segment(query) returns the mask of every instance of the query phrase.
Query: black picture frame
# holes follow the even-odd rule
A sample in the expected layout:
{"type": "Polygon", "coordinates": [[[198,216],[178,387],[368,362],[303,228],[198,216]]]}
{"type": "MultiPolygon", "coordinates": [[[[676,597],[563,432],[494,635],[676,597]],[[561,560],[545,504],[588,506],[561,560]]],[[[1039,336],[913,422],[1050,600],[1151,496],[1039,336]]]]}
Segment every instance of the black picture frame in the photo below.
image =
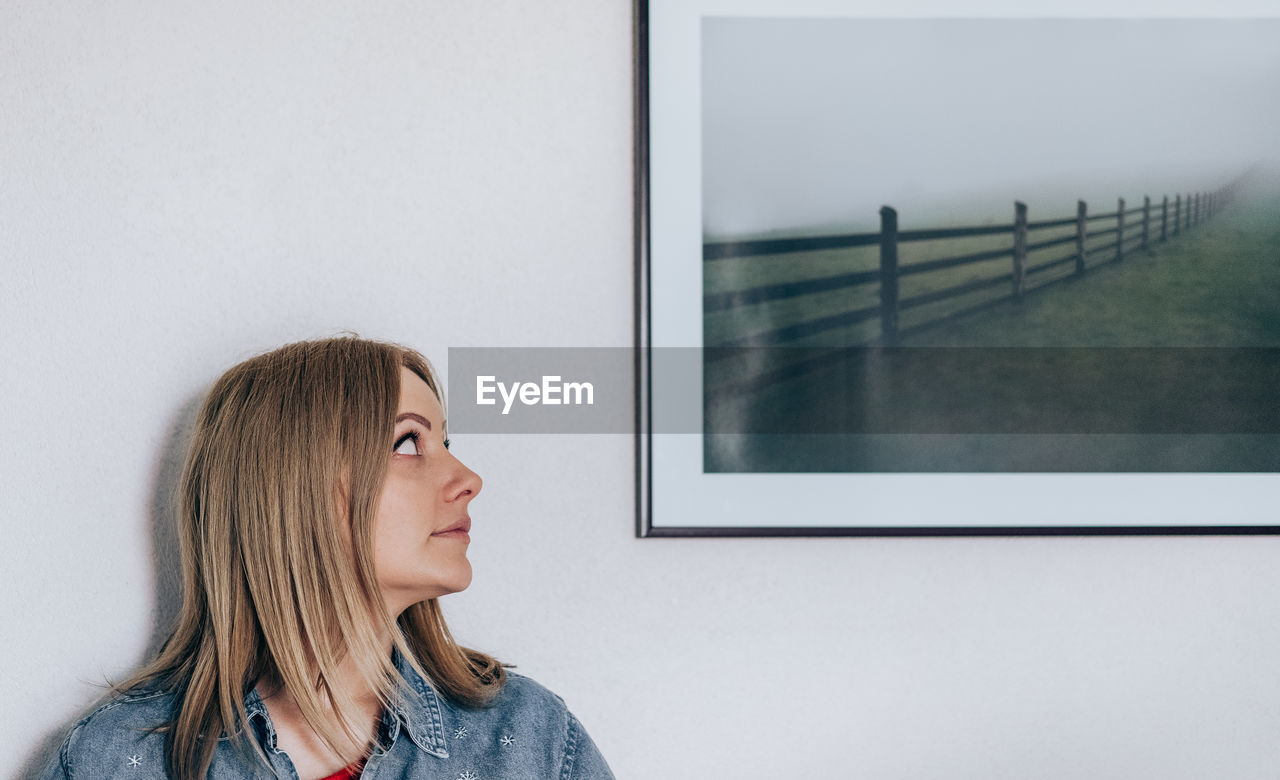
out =
{"type": "MultiPolygon", "coordinates": [[[[1176,510],[1176,522],[1161,522],[1159,517],[1146,516],[1138,522],[1021,522],[1006,517],[1000,523],[917,523],[909,516],[864,522],[856,519],[825,524],[750,522],[699,523],[695,516],[673,519],[655,516],[655,438],[671,435],[654,429],[654,353],[667,346],[654,341],[653,234],[651,62],[655,44],[651,22],[651,0],[634,0],[634,271],[636,522],[635,533],[638,538],[799,537],[1094,536],[1137,535],[1231,535],[1280,533],[1280,523],[1265,518],[1267,498],[1280,495],[1280,474],[1195,475],[1192,479],[1203,483],[1189,493],[1196,500],[1176,510]],[[1242,498],[1235,482],[1248,486],[1242,498]]],[[[1024,475],[982,474],[972,479],[1006,483],[1022,480],[1024,475]]],[[[1167,475],[1131,474],[1114,476],[1129,483],[1167,475]]],[[[1128,498],[1141,504],[1144,491],[1128,498]]],[[[1032,474],[1030,478],[1054,478],[1052,474],[1032,474]]],[[[1151,512],[1158,514],[1163,508],[1153,505],[1151,512]]],[[[858,495],[850,495],[850,503],[856,503],[858,495]]]]}

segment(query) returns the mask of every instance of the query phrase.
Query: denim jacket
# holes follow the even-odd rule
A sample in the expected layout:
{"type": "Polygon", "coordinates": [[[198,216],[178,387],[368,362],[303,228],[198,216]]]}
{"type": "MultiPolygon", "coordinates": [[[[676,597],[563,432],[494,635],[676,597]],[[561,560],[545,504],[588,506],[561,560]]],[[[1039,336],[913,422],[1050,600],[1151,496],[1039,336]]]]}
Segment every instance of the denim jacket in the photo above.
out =
{"type": "MultiPolygon", "coordinates": [[[[434,691],[398,656],[396,664],[407,683],[403,703],[383,713],[381,749],[375,751],[364,768],[361,780],[388,780],[438,778],[445,780],[595,780],[614,776],[587,733],[558,696],[527,677],[508,672],[506,684],[490,705],[479,710],[455,706],[434,691]]],[[[171,694],[143,693],[116,697],[74,727],[58,754],[41,776],[41,780],[147,780],[166,777],[164,762],[164,735],[150,730],[170,717],[175,700],[171,694]]],[[[254,737],[272,763],[269,771],[251,749],[223,736],[219,741],[208,776],[209,780],[237,780],[275,777],[296,780],[298,776],[287,754],[277,748],[275,730],[258,692],[251,690],[244,701],[254,737]]]]}

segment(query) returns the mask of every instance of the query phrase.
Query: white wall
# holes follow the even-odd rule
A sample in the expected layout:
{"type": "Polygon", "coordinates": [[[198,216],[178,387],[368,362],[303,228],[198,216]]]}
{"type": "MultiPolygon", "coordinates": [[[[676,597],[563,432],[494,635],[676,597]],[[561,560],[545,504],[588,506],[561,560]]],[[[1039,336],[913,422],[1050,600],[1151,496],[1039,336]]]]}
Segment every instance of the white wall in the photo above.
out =
{"type": "MultiPolygon", "coordinates": [[[[0,421],[3,696],[0,733],[8,776],[25,778],[109,676],[120,677],[142,660],[171,604],[172,562],[153,559],[165,544],[166,496],[193,404],[219,371],[254,351],[343,329],[411,343],[442,363],[448,346],[627,346],[631,337],[631,6],[623,1],[369,3],[11,2],[0,5],[0,421]]],[[[487,479],[474,511],[475,585],[446,605],[459,638],[516,664],[566,697],[623,778],[1275,778],[1280,760],[1280,584],[1275,537],[827,540],[635,540],[632,443],[626,436],[457,438],[457,452],[487,479]]]]}

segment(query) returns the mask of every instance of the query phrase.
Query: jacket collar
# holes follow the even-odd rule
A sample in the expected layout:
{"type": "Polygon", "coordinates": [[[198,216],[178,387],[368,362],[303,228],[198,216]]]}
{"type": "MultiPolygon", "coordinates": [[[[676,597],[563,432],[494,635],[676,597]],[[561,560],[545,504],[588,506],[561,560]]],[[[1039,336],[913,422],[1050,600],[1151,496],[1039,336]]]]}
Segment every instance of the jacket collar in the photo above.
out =
{"type": "MultiPolygon", "coordinates": [[[[393,706],[394,716],[390,711],[384,715],[384,728],[395,729],[402,723],[413,742],[421,749],[430,754],[442,758],[448,758],[442,710],[444,706],[440,696],[431,685],[415,672],[412,666],[397,650],[393,655],[393,661],[405,684],[401,686],[401,698],[393,706]]],[[[388,730],[388,744],[395,739],[395,730],[388,730]]]]}
{"type": "MultiPolygon", "coordinates": [[[[277,751],[277,735],[273,724],[270,718],[265,704],[255,688],[251,688],[245,698],[244,703],[247,717],[248,727],[260,745],[273,752],[277,751]]],[[[226,738],[225,733],[222,738],[226,738]]]]}
{"type": "MultiPolygon", "coordinates": [[[[399,698],[382,717],[382,740],[387,747],[394,743],[402,727],[414,744],[427,753],[440,758],[448,758],[445,736],[443,714],[444,704],[435,689],[416,672],[397,650],[393,652],[393,661],[403,680],[399,698]]],[[[265,705],[255,688],[250,690],[245,699],[246,714],[259,742],[272,752],[277,750],[277,735],[265,705]]]]}

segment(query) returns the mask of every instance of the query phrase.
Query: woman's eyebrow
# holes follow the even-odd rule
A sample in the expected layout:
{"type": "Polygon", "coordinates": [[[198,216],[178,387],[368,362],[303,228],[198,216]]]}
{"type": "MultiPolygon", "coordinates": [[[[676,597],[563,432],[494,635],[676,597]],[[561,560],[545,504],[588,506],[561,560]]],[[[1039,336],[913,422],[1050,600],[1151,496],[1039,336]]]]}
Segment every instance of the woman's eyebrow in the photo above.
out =
{"type": "Polygon", "coordinates": [[[406,419],[413,420],[423,425],[427,430],[431,430],[433,426],[431,422],[423,416],[413,412],[406,412],[398,415],[395,421],[398,423],[406,419]]]}

